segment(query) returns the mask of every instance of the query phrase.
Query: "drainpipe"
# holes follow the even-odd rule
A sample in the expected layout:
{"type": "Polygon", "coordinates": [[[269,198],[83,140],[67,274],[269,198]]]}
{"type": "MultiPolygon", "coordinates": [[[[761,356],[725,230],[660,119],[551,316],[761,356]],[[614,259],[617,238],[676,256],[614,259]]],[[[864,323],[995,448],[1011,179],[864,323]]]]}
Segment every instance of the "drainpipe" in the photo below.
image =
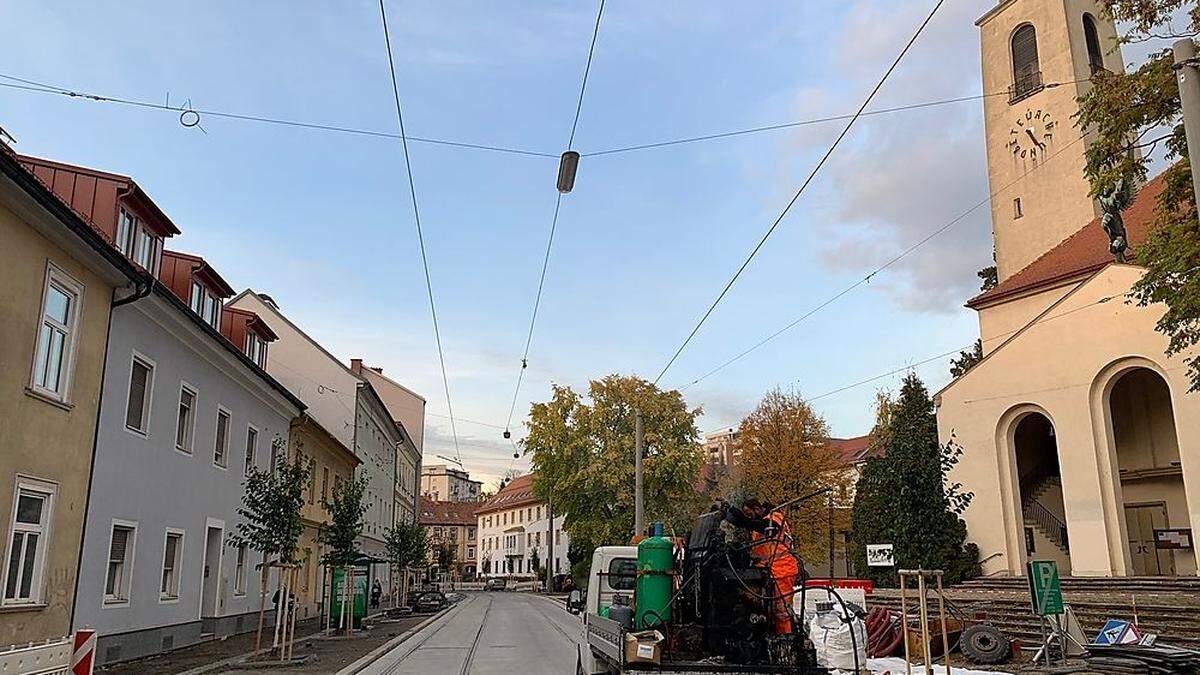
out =
{"type": "MultiPolygon", "coordinates": [[[[123,305],[132,303],[148,296],[153,288],[153,278],[148,276],[134,282],[135,289],[132,294],[120,299],[114,299],[110,306],[114,309],[123,305]]],[[[110,313],[110,325],[111,323],[111,311],[110,313]]]]}

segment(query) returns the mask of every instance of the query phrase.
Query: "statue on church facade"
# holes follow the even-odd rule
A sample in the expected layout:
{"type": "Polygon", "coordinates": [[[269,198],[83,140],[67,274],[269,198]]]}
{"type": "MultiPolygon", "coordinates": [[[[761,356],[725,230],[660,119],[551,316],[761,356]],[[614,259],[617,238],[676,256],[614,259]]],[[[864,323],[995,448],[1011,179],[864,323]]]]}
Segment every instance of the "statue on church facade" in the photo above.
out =
{"type": "Polygon", "coordinates": [[[1128,248],[1128,238],[1126,229],[1123,221],[1122,212],[1130,206],[1134,196],[1132,187],[1128,179],[1123,179],[1112,186],[1102,194],[1098,198],[1102,214],[1101,219],[1101,226],[1110,239],[1110,251],[1118,263],[1126,263],[1126,252],[1128,248]]]}

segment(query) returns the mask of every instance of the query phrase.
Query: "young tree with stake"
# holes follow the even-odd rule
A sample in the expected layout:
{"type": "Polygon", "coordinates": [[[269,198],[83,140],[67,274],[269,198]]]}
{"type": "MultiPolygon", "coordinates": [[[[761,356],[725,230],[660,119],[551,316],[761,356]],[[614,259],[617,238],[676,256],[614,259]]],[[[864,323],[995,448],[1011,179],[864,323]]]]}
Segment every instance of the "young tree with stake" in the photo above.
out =
{"type": "MultiPolygon", "coordinates": [[[[349,480],[337,481],[330,500],[322,500],[322,506],[329,515],[329,522],[318,534],[318,541],[328,548],[322,563],[334,570],[343,569],[342,603],[339,614],[349,635],[352,631],[354,622],[346,620],[351,596],[353,566],[360,556],[357,539],[363,530],[363,516],[367,508],[363,498],[366,486],[366,478],[356,477],[349,480]]],[[[332,605],[333,589],[331,585],[330,596],[330,606],[332,605]]]]}

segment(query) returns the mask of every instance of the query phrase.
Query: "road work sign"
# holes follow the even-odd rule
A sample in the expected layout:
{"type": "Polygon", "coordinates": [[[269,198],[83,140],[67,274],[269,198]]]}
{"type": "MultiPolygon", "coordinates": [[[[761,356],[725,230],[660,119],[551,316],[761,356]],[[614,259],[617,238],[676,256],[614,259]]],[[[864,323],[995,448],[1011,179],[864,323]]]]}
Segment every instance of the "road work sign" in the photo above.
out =
{"type": "Polygon", "coordinates": [[[1038,616],[1059,615],[1063,613],[1063,601],[1057,564],[1053,561],[1029,561],[1027,565],[1027,578],[1032,600],[1033,610],[1038,616]]]}
{"type": "Polygon", "coordinates": [[[867,544],[867,561],[869,566],[884,567],[891,567],[895,565],[894,556],[894,549],[892,544],[867,544]]]}

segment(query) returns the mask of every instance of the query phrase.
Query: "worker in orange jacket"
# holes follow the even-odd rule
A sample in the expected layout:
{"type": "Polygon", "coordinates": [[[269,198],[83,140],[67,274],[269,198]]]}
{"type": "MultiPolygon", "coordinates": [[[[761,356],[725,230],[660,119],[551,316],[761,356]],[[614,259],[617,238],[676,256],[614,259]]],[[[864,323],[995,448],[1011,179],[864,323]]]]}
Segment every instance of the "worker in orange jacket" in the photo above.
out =
{"type": "Polygon", "coordinates": [[[792,538],[789,526],[781,511],[773,511],[770,505],[754,499],[747,499],[740,510],[724,505],[725,518],[732,524],[750,530],[752,542],[751,554],[764,568],[770,571],[773,580],[772,605],[771,609],[774,634],[790,634],[794,630],[790,605],[799,571],[799,564],[791,550],[792,538]]]}

